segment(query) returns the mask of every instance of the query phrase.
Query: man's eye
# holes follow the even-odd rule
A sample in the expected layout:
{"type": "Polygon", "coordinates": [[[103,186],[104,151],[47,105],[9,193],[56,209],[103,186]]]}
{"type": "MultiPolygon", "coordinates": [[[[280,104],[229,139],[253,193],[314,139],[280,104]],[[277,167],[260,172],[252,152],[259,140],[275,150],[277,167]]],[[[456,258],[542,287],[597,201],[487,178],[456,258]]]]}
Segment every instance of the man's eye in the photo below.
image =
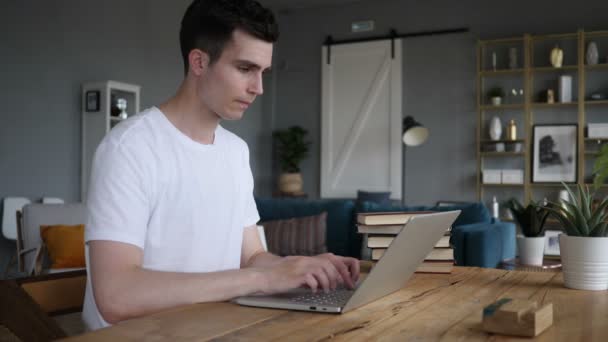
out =
{"type": "Polygon", "coordinates": [[[242,67],[238,67],[238,70],[242,72],[248,72],[252,69],[250,67],[240,66],[242,67]]]}

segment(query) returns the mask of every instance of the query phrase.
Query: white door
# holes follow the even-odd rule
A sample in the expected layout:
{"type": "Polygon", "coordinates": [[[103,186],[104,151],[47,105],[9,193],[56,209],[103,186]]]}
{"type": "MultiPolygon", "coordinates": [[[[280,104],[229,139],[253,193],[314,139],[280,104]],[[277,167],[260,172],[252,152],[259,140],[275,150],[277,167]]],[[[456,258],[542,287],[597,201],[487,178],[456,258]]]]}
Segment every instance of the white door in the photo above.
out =
{"type": "Polygon", "coordinates": [[[328,63],[328,47],[324,46],[322,50],[322,96],[321,177],[321,198],[356,198],[356,190],[377,191],[391,191],[391,198],[397,199],[401,198],[402,166],[402,150],[401,133],[402,129],[401,96],[402,81],[401,70],[401,40],[394,40],[394,47],[389,39],[369,42],[333,45],[329,49],[330,58],[328,63]]]}

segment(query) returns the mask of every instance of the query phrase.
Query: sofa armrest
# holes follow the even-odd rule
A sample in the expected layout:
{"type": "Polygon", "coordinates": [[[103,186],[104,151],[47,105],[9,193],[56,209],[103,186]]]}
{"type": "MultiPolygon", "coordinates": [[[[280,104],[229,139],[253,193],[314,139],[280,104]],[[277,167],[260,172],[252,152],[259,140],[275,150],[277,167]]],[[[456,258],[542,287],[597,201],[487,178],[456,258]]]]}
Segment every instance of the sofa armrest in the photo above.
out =
{"type": "Polygon", "coordinates": [[[515,224],[511,223],[498,221],[494,223],[480,223],[457,226],[452,229],[451,243],[454,247],[454,256],[456,264],[460,266],[472,266],[493,268],[498,267],[503,260],[515,258],[516,248],[515,234],[516,236],[515,224]]]}

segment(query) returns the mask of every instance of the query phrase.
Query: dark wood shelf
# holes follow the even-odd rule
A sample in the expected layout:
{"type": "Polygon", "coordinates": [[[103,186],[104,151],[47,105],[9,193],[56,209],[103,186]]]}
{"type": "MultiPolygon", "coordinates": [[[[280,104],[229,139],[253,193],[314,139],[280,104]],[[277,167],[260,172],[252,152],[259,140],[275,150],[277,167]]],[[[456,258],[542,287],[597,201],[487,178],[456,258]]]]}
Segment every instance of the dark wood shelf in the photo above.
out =
{"type": "Polygon", "coordinates": [[[601,141],[599,142],[604,141],[608,141],[608,138],[586,138],[583,140],[592,142],[601,141]]]}
{"type": "Polygon", "coordinates": [[[481,183],[482,186],[489,187],[523,187],[524,185],[523,183],[519,184],[511,184],[499,183],[495,184],[491,183],[481,183]]]}
{"type": "Polygon", "coordinates": [[[530,69],[534,72],[551,72],[568,70],[571,71],[577,71],[578,67],[577,65],[567,65],[559,68],[551,66],[541,67],[535,67],[530,69]]]}
{"type": "Polygon", "coordinates": [[[480,75],[485,77],[490,76],[497,76],[512,75],[516,75],[520,74],[523,76],[524,69],[520,68],[516,69],[505,69],[489,70],[485,70],[480,72],[480,75]]]}
{"type": "Polygon", "coordinates": [[[502,140],[483,140],[479,141],[483,144],[486,143],[488,144],[493,143],[521,143],[525,142],[525,139],[508,140],[504,140],[500,139],[502,140]]]}
{"type": "Polygon", "coordinates": [[[574,106],[578,105],[578,102],[558,103],[548,103],[536,102],[531,103],[532,107],[544,108],[545,107],[565,107],[574,106]]]}
{"type": "Polygon", "coordinates": [[[608,105],[608,100],[586,100],[585,103],[585,105],[608,105]]]}
{"type": "Polygon", "coordinates": [[[501,156],[523,156],[524,154],[524,152],[508,152],[504,151],[506,152],[481,152],[481,155],[484,156],[500,157],[501,156]]]}
{"type": "Polygon", "coordinates": [[[480,107],[483,110],[495,110],[514,109],[522,109],[524,108],[524,104],[505,104],[497,105],[485,104],[480,107]]]}
{"type": "Polygon", "coordinates": [[[588,70],[608,70],[608,63],[599,63],[601,64],[591,65],[585,65],[585,69],[588,70]]]}

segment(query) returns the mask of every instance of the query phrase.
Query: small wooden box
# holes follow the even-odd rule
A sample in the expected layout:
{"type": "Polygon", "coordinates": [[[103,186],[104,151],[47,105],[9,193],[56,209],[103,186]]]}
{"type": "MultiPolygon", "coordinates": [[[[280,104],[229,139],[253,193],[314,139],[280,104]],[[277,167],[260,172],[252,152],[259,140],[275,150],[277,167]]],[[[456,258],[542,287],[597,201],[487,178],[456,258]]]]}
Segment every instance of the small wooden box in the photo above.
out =
{"type": "Polygon", "coordinates": [[[538,335],[552,325],[553,321],[553,308],[552,303],[545,304],[543,307],[539,308],[537,302],[528,300],[522,300],[516,299],[504,298],[484,308],[483,312],[482,325],[483,330],[494,333],[519,336],[533,337],[538,335]]]}

